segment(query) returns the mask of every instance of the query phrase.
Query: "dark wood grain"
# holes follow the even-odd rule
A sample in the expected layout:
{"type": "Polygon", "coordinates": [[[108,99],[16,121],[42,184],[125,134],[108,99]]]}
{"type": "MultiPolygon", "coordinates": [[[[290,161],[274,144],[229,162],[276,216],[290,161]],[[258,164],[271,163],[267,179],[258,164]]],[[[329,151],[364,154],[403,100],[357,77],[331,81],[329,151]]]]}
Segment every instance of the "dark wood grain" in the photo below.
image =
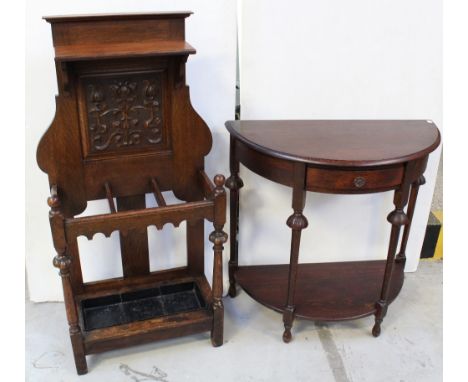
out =
{"type": "Polygon", "coordinates": [[[204,240],[205,236],[204,225],[204,219],[193,220],[187,221],[186,230],[187,261],[188,267],[192,272],[194,274],[204,274],[204,240]]]}
{"type": "Polygon", "coordinates": [[[89,14],[56,15],[44,16],[43,19],[51,23],[86,21],[116,21],[139,20],[143,20],[148,19],[152,20],[163,19],[173,19],[171,18],[179,19],[188,17],[194,13],[191,11],[167,11],[165,12],[162,11],[158,12],[154,12],[150,13],[144,12],[120,13],[111,13],[89,14]]]}
{"type": "Polygon", "coordinates": [[[395,188],[401,184],[404,171],[404,165],[395,165],[388,168],[381,168],[377,170],[345,170],[317,168],[310,167],[307,171],[307,190],[316,192],[337,193],[348,193],[346,194],[373,192],[387,191],[395,188]]]}
{"type": "Polygon", "coordinates": [[[410,221],[404,209],[409,200],[411,184],[416,176],[421,176],[418,170],[419,165],[417,161],[411,161],[406,166],[404,176],[401,185],[395,192],[393,202],[395,208],[387,217],[387,221],[392,225],[389,244],[388,248],[386,266],[380,296],[376,303],[375,324],[372,330],[373,337],[378,337],[381,332],[381,324],[387,312],[388,306],[388,302],[391,285],[392,274],[395,266],[395,256],[397,251],[401,227],[408,225],[410,221]]]}
{"type": "Polygon", "coordinates": [[[162,229],[164,225],[170,223],[177,227],[182,221],[189,220],[196,220],[202,218],[213,220],[213,206],[211,201],[200,201],[161,207],[150,208],[139,210],[121,211],[110,215],[104,214],[72,218],[66,220],[67,233],[69,237],[87,236],[91,240],[96,233],[103,233],[107,238],[115,231],[119,231],[125,235],[128,235],[130,230],[135,229],[139,230],[152,225],[156,226],[158,229],[162,229]]]}
{"type": "MultiPolygon", "coordinates": [[[[147,227],[141,227],[143,228],[130,229],[124,235],[120,229],[120,242],[122,267],[124,277],[130,277],[144,275],[150,273],[147,227]]],[[[145,209],[145,195],[137,195],[133,196],[121,197],[117,198],[117,203],[118,211],[128,211],[145,209]]]]}
{"type": "MultiPolygon", "coordinates": [[[[76,101],[71,97],[61,95],[56,96],[56,113],[53,121],[48,130],[44,134],[39,143],[36,156],[39,167],[49,175],[49,185],[60,185],[57,191],[61,201],[61,211],[65,217],[71,217],[84,211],[87,205],[86,194],[86,188],[82,181],[83,177],[83,168],[80,157],[77,153],[77,148],[72,146],[79,144],[79,133],[78,118],[76,110],[76,101]],[[55,166],[59,161],[66,164],[66,166],[55,166]],[[68,126],[67,130],[62,126],[68,126]]],[[[100,186],[100,193],[104,196],[103,181],[100,186]]]]}
{"type": "Polygon", "coordinates": [[[411,191],[407,209],[406,213],[408,218],[408,223],[405,225],[399,252],[395,260],[401,262],[406,262],[406,248],[409,237],[410,230],[413,217],[415,209],[417,198],[420,186],[425,184],[425,178],[422,174],[416,181],[411,184],[411,191]]]}
{"type": "Polygon", "coordinates": [[[227,182],[231,197],[231,256],[229,264],[230,287],[229,296],[236,297],[236,281],[255,299],[268,306],[283,313],[284,332],[283,340],[288,343],[292,338],[291,330],[295,316],[319,320],[333,320],[350,319],[375,313],[375,324],[371,334],[378,336],[390,302],[395,298],[403,283],[402,274],[406,257],[405,253],[411,221],[415,207],[418,188],[422,182],[429,155],[440,144],[440,135],[436,126],[430,121],[398,121],[384,120],[297,121],[227,121],[226,126],[231,136],[230,151],[231,175],[227,182]],[[298,265],[301,230],[307,226],[307,220],[302,213],[306,191],[340,194],[360,194],[380,192],[394,190],[394,210],[386,217],[392,226],[386,261],[306,265],[298,265]],[[287,224],[292,230],[290,261],[289,265],[276,266],[238,267],[239,188],[243,185],[239,177],[239,162],[260,176],[293,188],[293,214],[287,219],[287,224]],[[400,250],[396,256],[400,231],[405,226],[400,250]],[[410,200],[407,213],[403,210],[410,200]]]}
{"type": "Polygon", "coordinates": [[[185,34],[184,19],[189,16],[192,12],[176,12],[178,13],[126,14],[80,15],[68,16],[52,16],[44,18],[47,22],[51,23],[55,50],[55,59],[59,61],[75,61],[108,58],[121,58],[168,55],[186,55],[195,53],[195,49],[185,41],[185,34]]]}
{"type": "Polygon", "coordinates": [[[425,157],[440,144],[440,133],[433,122],[422,120],[315,120],[303,121],[299,120],[271,121],[260,120],[258,121],[230,121],[226,122],[227,129],[234,137],[259,151],[271,156],[296,161],[317,165],[353,167],[377,166],[401,163],[425,157]]]}
{"type": "Polygon", "coordinates": [[[294,162],[292,161],[274,157],[258,151],[239,140],[235,140],[233,144],[235,147],[235,156],[240,162],[250,170],[268,179],[281,184],[292,187],[293,183],[293,179],[292,175],[294,166],[294,162]]]}
{"type": "Polygon", "coordinates": [[[37,157],[39,167],[48,174],[51,191],[49,217],[56,253],[53,264],[60,269],[71,342],[78,374],[87,373],[86,355],[150,341],[209,331],[214,347],[223,344],[222,259],[223,244],[228,239],[223,230],[226,208],[223,175],[215,175],[213,183],[204,171],[204,159],[211,149],[212,137],[207,125],[192,107],[185,79],[185,66],[188,56],[196,52],[185,40],[185,19],[191,12],[173,13],[97,15],[46,17],[52,28],[59,94],[56,99],[57,107],[55,118],[39,143],[37,157]],[[80,235],[92,239],[97,232],[109,236],[115,231],[119,231],[123,277],[83,283],[77,239],[80,235]],[[159,230],[169,223],[177,227],[182,222],[187,222],[187,266],[158,272],[150,272],[147,228],[154,224],[159,230]],[[215,228],[209,238],[213,242],[214,263],[212,289],[204,274],[204,220],[212,221],[215,228]],[[89,200],[106,199],[109,205],[109,214],[78,217],[85,209],[89,200]],[[167,205],[163,193],[170,190],[182,203],[167,205]],[[145,196],[154,192],[158,207],[146,209],[145,196]],[[121,293],[126,293],[128,300],[115,304],[121,293]],[[102,321],[88,325],[86,317],[102,321]],[[99,313],[92,313],[93,304],[98,304],[99,313]],[[144,299],[148,297],[151,292],[152,306],[144,299]],[[119,314],[129,309],[123,321],[119,314]]]}
{"type": "Polygon", "coordinates": [[[158,183],[156,179],[155,178],[151,178],[151,184],[153,189],[153,193],[156,201],[159,207],[163,207],[166,206],[166,202],[160,188],[158,183]]]}
{"type": "MultiPolygon", "coordinates": [[[[374,314],[376,310],[375,303],[379,298],[379,290],[385,269],[385,261],[355,261],[351,262],[322,263],[312,264],[299,264],[295,297],[295,316],[318,321],[337,321],[354,319],[374,314]]],[[[289,265],[275,265],[239,266],[235,277],[240,286],[254,299],[264,305],[279,312],[284,312],[287,295],[288,273],[289,265]]],[[[399,265],[395,267],[388,301],[393,301],[398,294],[403,284],[403,266],[399,265]]]]}
{"type": "Polygon", "coordinates": [[[78,301],[88,298],[93,298],[132,291],[137,289],[150,287],[155,284],[164,284],[176,279],[185,282],[193,278],[187,266],[151,272],[148,275],[136,276],[130,278],[120,277],[84,283],[82,293],[75,293],[75,298],[78,301]]]}
{"type": "Polygon", "coordinates": [[[56,56],[58,60],[65,61],[81,61],[94,59],[111,58],[145,57],[154,56],[166,56],[195,54],[196,50],[188,43],[179,41],[160,41],[158,42],[134,41],[127,43],[118,43],[105,45],[104,48],[102,45],[89,43],[85,45],[79,45],[71,47],[67,46],[59,46],[55,48],[56,56]]]}
{"type": "Polygon", "coordinates": [[[293,178],[294,180],[293,189],[292,204],[293,214],[288,218],[286,223],[292,231],[291,238],[291,243],[287,293],[286,305],[283,314],[283,319],[285,330],[283,334],[283,341],[287,343],[292,339],[291,330],[296,308],[296,302],[295,297],[299,255],[301,234],[303,229],[307,228],[308,224],[308,220],[303,214],[303,210],[305,206],[306,194],[305,179],[306,181],[306,165],[297,161],[294,166],[293,178]]]}
{"type": "Polygon", "coordinates": [[[86,354],[91,354],[135,345],[165,339],[183,336],[207,331],[211,329],[213,319],[211,314],[207,311],[198,311],[196,312],[183,313],[150,320],[142,321],[115,327],[102,329],[98,329],[86,335],[84,341],[86,354]]]}
{"type": "Polygon", "coordinates": [[[215,211],[213,223],[214,227],[214,231],[210,234],[209,239],[213,244],[214,255],[213,268],[213,309],[214,321],[213,328],[211,332],[211,339],[213,346],[221,346],[223,342],[224,312],[224,308],[222,300],[223,285],[222,274],[222,252],[228,236],[223,230],[226,219],[226,196],[224,188],[225,178],[221,174],[214,177],[215,188],[213,194],[215,211]]]}
{"type": "Polygon", "coordinates": [[[238,265],[238,244],[239,222],[239,202],[240,196],[239,194],[240,190],[243,186],[243,182],[239,175],[239,161],[238,161],[235,153],[236,149],[236,144],[235,140],[231,135],[230,140],[230,176],[226,181],[226,186],[230,191],[230,246],[229,275],[229,282],[230,284],[228,293],[230,297],[234,298],[237,294],[235,279],[234,275],[238,265]]]}

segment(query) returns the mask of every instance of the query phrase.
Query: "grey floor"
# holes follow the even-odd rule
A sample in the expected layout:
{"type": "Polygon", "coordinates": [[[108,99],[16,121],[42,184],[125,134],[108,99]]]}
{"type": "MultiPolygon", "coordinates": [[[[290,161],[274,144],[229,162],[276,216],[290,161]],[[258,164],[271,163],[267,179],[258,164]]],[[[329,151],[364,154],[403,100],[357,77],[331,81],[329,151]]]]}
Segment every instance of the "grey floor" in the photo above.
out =
{"type": "Polygon", "coordinates": [[[225,298],[225,344],[218,348],[211,348],[208,333],[177,339],[164,341],[88,357],[89,374],[81,377],[76,376],[68,335],[63,303],[26,303],[26,381],[101,381],[123,382],[164,381],[299,381],[420,382],[442,381],[442,261],[422,261],[416,273],[407,274],[404,287],[399,297],[391,306],[384,322],[382,335],[377,339],[369,335],[373,320],[368,318],[342,323],[315,324],[304,320],[296,320],[293,330],[294,340],[289,344],[284,344],[281,339],[282,329],[281,316],[257,304],[243,292],[235,299],[225,298]]]}

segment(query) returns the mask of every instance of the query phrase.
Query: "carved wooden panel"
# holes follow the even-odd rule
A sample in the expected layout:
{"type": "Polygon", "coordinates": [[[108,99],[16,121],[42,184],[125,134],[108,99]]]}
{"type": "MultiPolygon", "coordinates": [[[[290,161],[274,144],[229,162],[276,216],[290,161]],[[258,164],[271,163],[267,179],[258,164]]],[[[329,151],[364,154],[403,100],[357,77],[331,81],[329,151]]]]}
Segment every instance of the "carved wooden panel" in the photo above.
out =
{"type": "Polygon", "coordinates": [[[130,152],[143,149],[163,149],[168,147],[169,138],[164,127],[163,96],[164,71],[151,71],[153,72],[90,75],[82,76],[80,85],[82,101],[81,119],[84,126],[84,148],[85,156],[94,156],[102,154],[130,152]]]}

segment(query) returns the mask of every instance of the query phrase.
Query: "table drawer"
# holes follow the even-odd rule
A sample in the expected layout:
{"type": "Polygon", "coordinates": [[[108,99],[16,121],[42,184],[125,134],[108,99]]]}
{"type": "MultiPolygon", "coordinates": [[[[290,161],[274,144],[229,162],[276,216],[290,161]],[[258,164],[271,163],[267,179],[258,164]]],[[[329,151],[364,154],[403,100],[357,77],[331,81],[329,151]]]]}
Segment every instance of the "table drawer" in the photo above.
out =
{"type": "Polygon", "coordinates": [[[402,181],[404,170],[403,164],[396,167],[385,168],[373,170],[335,170],[310,167],[307,170],[307,181],[306,179],[307,190],[311,191],[333,193],[363,193],[384,191],[396,188],[402,181]]]}

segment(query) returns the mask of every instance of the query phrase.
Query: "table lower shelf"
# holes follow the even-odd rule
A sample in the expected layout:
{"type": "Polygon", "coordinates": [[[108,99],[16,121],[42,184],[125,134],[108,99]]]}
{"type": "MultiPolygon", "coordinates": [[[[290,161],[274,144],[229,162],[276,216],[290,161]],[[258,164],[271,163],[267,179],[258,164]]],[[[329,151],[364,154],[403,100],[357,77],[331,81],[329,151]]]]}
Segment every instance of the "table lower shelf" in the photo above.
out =
{"type": "MultiPolygon", "coordinates": [[[[353,319],[367,316],[375,313],[375,304],[379,298],[386,262],[380,261],[362,261],[308,264],[299,264],[296,284],[295,303],[295,316],[318,321],[335,321],[353,319]]],[[[277,265],[239,266],[235,274],[236,281],[254,300],[274,310],[282,312],[286,303],[289,265],[277,265]]],[[[395,262],[389,297],[390,302],[394,300],[402,288],[404,277],[404,264],[395,262]]]]}

